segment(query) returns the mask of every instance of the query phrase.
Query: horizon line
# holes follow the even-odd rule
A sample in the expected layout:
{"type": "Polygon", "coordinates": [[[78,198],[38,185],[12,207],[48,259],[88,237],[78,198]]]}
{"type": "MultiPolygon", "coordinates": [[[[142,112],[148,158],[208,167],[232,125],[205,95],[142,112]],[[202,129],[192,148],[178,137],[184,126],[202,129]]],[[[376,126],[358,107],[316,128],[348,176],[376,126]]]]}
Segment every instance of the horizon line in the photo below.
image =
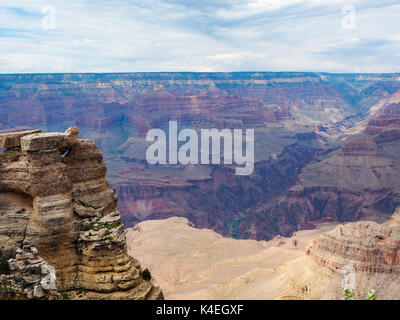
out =
{"type": "Polygon", "coordinates": [[[90,74],[104,75],[109,74],[181,74],[185,73],[194,74],[224,74],[247,73],[261,73],[265,74],[282,73],[286,73],[293,74],[297,73],[304,74],[318,74],[341,75],[400,75],[400,71],[396,72],[337,72],[315,71],[203,71],[140,71],[117,71],[113,72],[32,72],[10,73],[1,73],[0,71],[0,76],[11,75],[48,75],[85,74],[89,75],[90,74]]]}

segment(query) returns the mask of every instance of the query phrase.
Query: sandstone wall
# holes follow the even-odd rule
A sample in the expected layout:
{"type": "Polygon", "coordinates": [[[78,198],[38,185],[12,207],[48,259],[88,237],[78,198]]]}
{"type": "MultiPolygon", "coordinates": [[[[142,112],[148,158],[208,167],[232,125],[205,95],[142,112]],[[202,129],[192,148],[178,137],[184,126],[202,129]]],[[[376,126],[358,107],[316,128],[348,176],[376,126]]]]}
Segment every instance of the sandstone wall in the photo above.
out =
{"type": "Polygon", "coordinates": [[[4,255],[12,256],[23,247],[30,246],[37,248],[39,256],[56,269],[57,285],[73,297],[81,298],[120,299],[162,299],[162,291],[143,279],[141,267],[138,262],[127,254],[125,234],[119,213],[115,210],[117,203],[117,198],[113,190],[109,188],[105,178],[106,170],[101,153],[92,140],[78,140],[78,128],[70,128],[64,133],[52,133],[26,132],[0,135],[0,148],[7,149],[0,154],[0,248],[4,255]]]}
{"type": "Polygon", "coordinates": [[[372,221],[363,221],[342,226],[338,226],[336,229],[313,240],[311,247],[306,250],[306,253],[312,257],[319,264],[334,270],[339,270],[346,266],[352,266],[357,271],[369,273],[400,273],[400,206],[393,215],[391,220],[383,224],[379,224],[372,221]]]}

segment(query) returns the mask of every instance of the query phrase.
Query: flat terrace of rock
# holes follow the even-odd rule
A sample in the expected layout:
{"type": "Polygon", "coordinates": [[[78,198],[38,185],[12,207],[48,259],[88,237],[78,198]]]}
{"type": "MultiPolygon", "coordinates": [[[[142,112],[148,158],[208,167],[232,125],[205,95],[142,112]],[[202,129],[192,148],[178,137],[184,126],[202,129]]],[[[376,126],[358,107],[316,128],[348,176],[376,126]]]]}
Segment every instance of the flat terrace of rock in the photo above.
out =
{"type": "Polygon", "coordinates": [[[41,150],[43,151],[56,149],[61,150],[68,148],[76,141],[78,137],[79,129],[74,127],[69,129],[63,133],[57,132],[42,133],[42,130],[30,130],[15,132],[6,133],[0,134],[0,149],[20,148],[24,151],[28,151],[32,152],[41,150]]]}
{"type": "Polygon", "coordinates": [[[28,130],[30,131],[13,132],[0,134],[0,149],[7,149],[11,148],[20,147],[21,145],[21,139],[22,137],[34,134],[39,134],[43,131],[39,130],[28,130]]]}

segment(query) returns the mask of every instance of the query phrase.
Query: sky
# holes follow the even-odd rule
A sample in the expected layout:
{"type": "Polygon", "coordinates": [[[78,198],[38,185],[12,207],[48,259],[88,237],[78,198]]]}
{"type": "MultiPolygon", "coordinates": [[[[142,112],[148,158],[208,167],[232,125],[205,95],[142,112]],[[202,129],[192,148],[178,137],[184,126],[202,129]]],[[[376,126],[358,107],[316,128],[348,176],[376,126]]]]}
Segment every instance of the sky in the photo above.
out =
{"type": "Polygon", "coordinates": [[[333,0],[140,0],[0,0],[0,73],[135,72],[179,72],[184,71],[207,72],[266,71],[355,72],[400,72],[400,0],[358,0],[353,1],[333,0]]]}

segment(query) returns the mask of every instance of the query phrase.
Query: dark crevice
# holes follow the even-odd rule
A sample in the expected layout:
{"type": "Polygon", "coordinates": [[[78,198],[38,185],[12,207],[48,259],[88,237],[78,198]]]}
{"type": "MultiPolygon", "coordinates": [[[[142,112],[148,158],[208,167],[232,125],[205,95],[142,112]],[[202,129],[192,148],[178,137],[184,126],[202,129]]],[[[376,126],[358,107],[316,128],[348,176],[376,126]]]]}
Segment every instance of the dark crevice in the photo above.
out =
{"type": "Polygon", "coordinates": [[[71,150],[71,148],[67,149],[64,153],[61,154],[61,159],[63,160],[70,154],[71,150]]]}

